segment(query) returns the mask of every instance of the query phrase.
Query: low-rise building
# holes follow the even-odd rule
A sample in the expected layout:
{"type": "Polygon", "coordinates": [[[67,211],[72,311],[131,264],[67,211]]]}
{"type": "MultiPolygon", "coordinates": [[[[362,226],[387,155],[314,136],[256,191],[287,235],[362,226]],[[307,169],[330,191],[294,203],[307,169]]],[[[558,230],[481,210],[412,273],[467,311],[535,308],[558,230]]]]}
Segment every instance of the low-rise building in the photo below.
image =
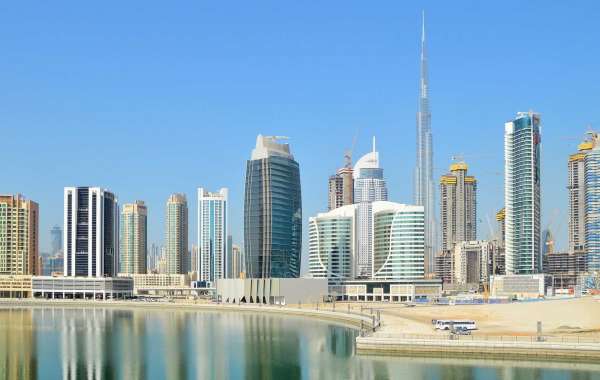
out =
{"type": "Polygon", "coordinates": [[[254,278],[252,279],[217,279],[217,295],[222,302],[231,303],[268,304],[298,304],[315,303],[319,302],[328,295],[327,278],[254,278]]]}
{"type": "Polygon", "coordinates": [[[189,275],[183,274],[128,274],[120,273],[119,276],[123,278],[128,277],[133,280],[133,291],[134,295],[180,295],[190,293],[190,279],[189,275]]]}
{"type": "Polygon", "coordinates": [[[537,298],[545,296],[545,274],[532,274],[530,275],[509,275],[491,276],[490,282],[491,294],[493,297],[504,296],[523,298],[537,298]]]}
{"type": "Polygon", "coordinates": [[[0,298],[31,298],[32,282],[32,275],[0,275],[0,298]]]}
{"type": "Polygon", "coordinates": [[[438,279],[420,279],[418,280],[357,280],[347,281],[338,286],[329,286],[329,295],[340,301],[387,301],[392,302],[431,301],[441,296],[442,290],[442,281],[438,279]]]}
{"type": "Polygon", "coordinates": [[[39,276],[32,276],[31,285],[33,297],[42,298],[52,298],[71,299],[82,298],[101,299],[130,298],[133,294],[133,279],[125,277],[77,277],[73,276],[63,277],[39,276]]]}

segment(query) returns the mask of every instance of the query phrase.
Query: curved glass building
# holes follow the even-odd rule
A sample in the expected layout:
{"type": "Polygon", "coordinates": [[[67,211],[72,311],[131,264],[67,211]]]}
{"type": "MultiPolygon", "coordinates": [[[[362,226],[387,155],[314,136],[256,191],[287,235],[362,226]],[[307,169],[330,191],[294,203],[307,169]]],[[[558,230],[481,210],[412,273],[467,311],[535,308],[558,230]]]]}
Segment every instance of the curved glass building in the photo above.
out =
{"type": "Polygon", "coordinates": [[[373,279],[390,280],[407,280],[424,278],[425,265],[425,218],[424,207],[400,204],[389,202],[373,202],[373,279]]]}
{"type": "Polygon", "coordinates": [[[330,285],[339,283],[344,280],[349,280],[353,278],[355,222],[357,205],[346,205],[325,213],[321,213],[314,217],[309,218],[309,273],[316,278],[327,278],[330,285]]]}
{"type": "Polygon", "coordinates": [[[302,215],[299,165],[292,156],[288,144],[277,142],[283,137],[259,135],[250,160],[247,163],[244,210],[244,239],[246,256],[246,277],[253,278],[273,277],[278,278],[299,277],[300,273],[302,229],[302,215]]]}

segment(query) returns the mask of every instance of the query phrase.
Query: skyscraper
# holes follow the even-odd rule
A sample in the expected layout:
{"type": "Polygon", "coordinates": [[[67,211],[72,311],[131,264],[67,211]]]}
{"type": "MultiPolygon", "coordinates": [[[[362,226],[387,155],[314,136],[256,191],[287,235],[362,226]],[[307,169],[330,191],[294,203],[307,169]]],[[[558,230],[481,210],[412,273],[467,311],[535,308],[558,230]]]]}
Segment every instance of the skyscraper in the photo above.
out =
{"type": "Polygon", "coordinates": [[[425,218],[425,259],[426,273],[434,273],[434,256],[436,249],[435,193],[433,178],[433,150],[431,126],[431,116],[429,104],[428,70],[427,61],[425,31],[425,17],[423,12],[420,66],[420,86],[419,107],[417,117],[416,164],[414,178],[414,201],[416,205],[424,206],[425,218]]]}
{"type": "Polygon", "coordinates": [[[592,150],[596,144],[597,135],[592,133],[590,138],[578,145],[578,152],[569,156],[568,167],[568,179],[569,207],[569,252],[573,253],[578,252],[583,252],[585,248],[585,170],[584,161],[586,154],[592,150]]]}
{"type": "Polygon", "coordinates": [[[120,272],[130,274],[147,274],[147,208],[143,201],[137,201],[132,204],[124,204],[121,214],[121,220],[120,224],[121,230],[120,239],[120,272]]]}
{"type": "Polygon", "coordinates": [[[315,278],[327,278],[330,285],[338,284],[342,281],[352,279],[354,275],[354,266],[356,227],[357,205],[349,205],[336,208],[326,213],[320,213],[315,217],[309,218],[309,273],[315,278]]]}
{"type": "Polygon", "coordinates": [[[476,205],[476,193],[477,183],[475,177],[467,175],[468,165],[463,162],[455,162],[450,167],[450,173],[442,176],[440,180],[440,199],[442,250],[447,251],[453,250],[455,244],[464,241],[472,241],[476,240],[476,228],[477,224],[476,205]]]}
{"type": "Polygon", "coordinates": [[[596,272],[600,271],[600,146],[596,145],[590,152],[585,155],[584,163],[585,167],[585,239],[586,261],[586,270],[589,272],[596,272]]]}
{"type": "Polygon", "coordinates": [[[62,228],[59,226],[55,226],[50,229],[51,244],[51,249],[50,254],[53,255],[58,255],[62,250],[63,242],[62,244],[63,233],[62,228]]]}
{"type": "Polygon", "coordinates": [[[26,199],[19,194],[15,195],[0,195],[0,275],[28,275],[33,274],[42,275],[37,272],[38,267],[39,243],[39,208],[37,203],[26,199]]]}
{"type": "Polygon", "coordinates": [[[373,220],[373,249],[372,278],[382,280],[408,280],[423,279],[424,273],[425,231],[423,206],[417,206],[401,204],[390,202],[374,202],[372,206],[373,220]]]}
{"type": "Polygon", "coordinates": [[[375,138],[373,136],[373,142],[372,151],[360,158],[355,165],[353,170],[354,182],[354,200],[358,207],[357,225],[358,247],[355,260],[355,276],[361,278],[370,278],[372,275],[372,259],[373,255],[372,240],[372,202],[379,201],[387,201],[388,194],[386,184],[383,175],[383,170],[380,166],[379,161],[379,154],[376,150],[375,138]]]}
{"type": "Polygon", "coordinates": [[[541,256],[540,205],[540,114],[529,112],[519,112],[515,119],[505,124],[505,222],[506,240],[505,244],[506,274],[528,274],[540,272],[542,263],[541,256]]]}
{"type": "Polygon", "coordinates": [[[281,277],[299,277],[300,271],[302,228],[302,210],[299,165],[294,159],[288,144],[277,142],[283,137],[258,135],[255,148],[247,162],[244,210],[244,243],[247,277],[252,278],[281,277]]]}
{"type": "Polygon", "coordinates": [[[64,187],[64,276],[110,277],[116,276],[119,263],[119,224],[118,220],[119,210],[116,196],[110,191],[97,187],[64,187]]]}
{"type": "Polygon", "coordinates": [[[198,264],[200,281],[204,281],[214,283],[217,279],[226,278],[228,269],[227,267],[228,237],[229,230],[228,223],[228,188],[221,188],[218,192],[210,192],[203,188],[198,188],[198,228],[199,262],[198,264]]]}
{"type": "Polygon", "coordinates": [[[231,278],[240,278],[245,275],[245,268],[244,270],[245,263],[244,256],[242,250],[240,246],[232,243],[231,248],[231,278]]]}
{"type": "Polygon", "coordinates": [[[328,209],[330,210],[347,205],[353,204],[354,200],[353,194],[354,190],[353,171],[352,167],[346,166],[338,170],[337,173],[329,177],[328,209]]]}
{"type": "Polygon", "coordinates": [[[167,274],[183,274],[187,266],[185,262],[188,255],[188,211],[187,202],[185,194],[172,194],[169,198],[166,205],[166,260],[166,267],[165,269],[167,274]]]}

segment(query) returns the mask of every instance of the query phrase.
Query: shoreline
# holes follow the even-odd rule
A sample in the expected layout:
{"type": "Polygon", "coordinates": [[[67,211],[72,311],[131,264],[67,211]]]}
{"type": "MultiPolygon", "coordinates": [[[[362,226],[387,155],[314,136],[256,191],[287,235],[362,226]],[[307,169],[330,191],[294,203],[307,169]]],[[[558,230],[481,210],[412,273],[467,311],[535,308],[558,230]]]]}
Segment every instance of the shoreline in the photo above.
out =
{"type": "MultiPolygon", "coordinates": [[[[453,358],[510,360],[560,361],[574,363],[597,363],[600,358],[600,342],[589,342],[585,343],[546,341],[542,342],[530,341],[503,341],[491,340],[483,336],[475,336],[471,339],[450,340],[447,336],[418,338],[386,334],[387,327],[384,318],[382,331],[364,336],[357,336],[355,342],[356,354],[363,355],[401,356],[405,357],[446,359],[453,358]]],[[[151,302],[80,300],[51,300],[29,299],[16,300],[12,299],[0,299],[0,306],[45,308],[46,307],[132,309],[160,311],[221,311],[259,313],[263,312],[282,315],[312,318],[331,322],[360,331],[361,327],[367,330],[373,330],[373,320],[370,315],[337,311],[293,306],[269,306],[179,302],[151,302]]]]}
{"type": "Polygon", "coordinates": [[[368,329],[372,329],[372,319],[364,314],[348,313],[340,311],[317,310],[308,308],[286,306],[280,307],[272,306],[239,305],[227,304],[205,303],[175,302],[150,302],[85,300],[56,300],[22,299],[17,301],[13,299],[0,299],[0,306],[23,307],[45,307],[49,306],[73,308],[90,307],[124,309],[142,309],[158,311],[218,311],[241,312],[263,312],[275,314],[314,318],[339,324],[360,331],[361,326],[368,329]]]}

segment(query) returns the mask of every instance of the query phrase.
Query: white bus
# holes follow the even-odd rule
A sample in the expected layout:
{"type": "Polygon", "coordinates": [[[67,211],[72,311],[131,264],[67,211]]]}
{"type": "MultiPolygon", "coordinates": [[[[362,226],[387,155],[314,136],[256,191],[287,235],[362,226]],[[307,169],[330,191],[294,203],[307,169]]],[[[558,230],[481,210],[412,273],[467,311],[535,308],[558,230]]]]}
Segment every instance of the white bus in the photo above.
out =
{"type": "Polygon", "coordinates": [[[475,321],[471,320],[436,320],[435,325],[435,330],[444,330],[459,329],[471,331],[477,329],[475,321]]]}

